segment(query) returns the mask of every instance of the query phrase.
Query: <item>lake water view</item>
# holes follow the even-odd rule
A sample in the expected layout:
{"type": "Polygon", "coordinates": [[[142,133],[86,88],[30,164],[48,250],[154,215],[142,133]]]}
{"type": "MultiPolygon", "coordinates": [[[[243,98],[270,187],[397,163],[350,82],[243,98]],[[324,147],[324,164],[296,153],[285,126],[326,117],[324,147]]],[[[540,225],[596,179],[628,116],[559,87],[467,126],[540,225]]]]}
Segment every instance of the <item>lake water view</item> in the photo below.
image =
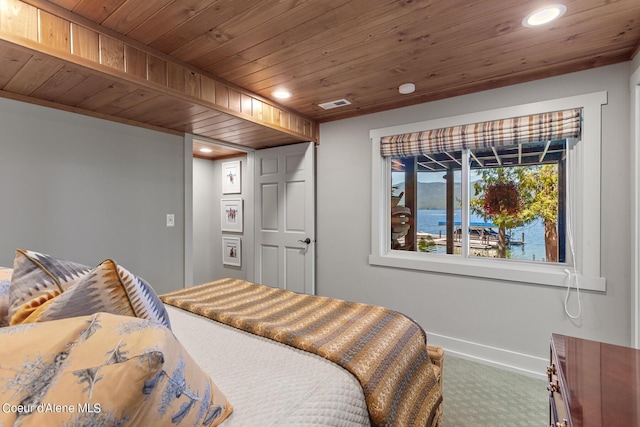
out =
{"type": "MultiPolygon", "coordinates": [[[[545,260],[544,225],[541,219],[539,219],[525,226],[506,231],[511,237],[511,239],[521,241],[523,232],[525,245],[512,245],[510,248],[510,259],[516,259],[542,261],[545,260]]],[[[446,227],[438,223],[446,221],[446,210],[424,210],[418,210],[417,217],[417,229],[418,233],[428,233],[437,237],[441,233],[443,237],[446,235],[446,227]]],[[[483,218],[472,213],[470,217],[470,222],[485,222],[483,218]]],[[[454,222],[461,222],[461,210],[456,210],[454,214],[454,222]]],[[[446,248],[443,246],[437,246],[437,253],[446,253],[446,248]]],[[[497,232],[497,227],[493,228],[497,232]]]]}

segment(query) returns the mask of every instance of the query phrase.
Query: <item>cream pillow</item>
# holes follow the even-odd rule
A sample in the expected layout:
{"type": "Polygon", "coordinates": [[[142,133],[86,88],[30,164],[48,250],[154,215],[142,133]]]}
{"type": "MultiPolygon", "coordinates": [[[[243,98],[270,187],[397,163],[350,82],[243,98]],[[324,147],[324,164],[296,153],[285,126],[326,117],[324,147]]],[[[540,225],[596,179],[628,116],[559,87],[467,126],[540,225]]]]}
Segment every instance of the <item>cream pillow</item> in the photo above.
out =
{"type": "Polygon", "coordinates": [[[170,322],[166,309],[153,289],[142,279],[137,277],[110,259],[104,261],[94,268],[31,251],[17,250],[10,290],[9,324],[31,323],[104,312],[143,318],[158,322],[170,328],[170,322]]]}
{"type": "Polygon", "coordinates": [[[18,249],[15,256],[10,288],[9,323],[14,324],[20,323],[42,304],[59,295],[71,286],[81,280],[91,267],[69,261],[61,260],[51,256],[32,251],[18,249]]]}
{"type": "Polygon", "coordinates": [[[168,315],[164,306],[155,292],[148,284],[111,260],[105,260],[87,273],[81,280],[68,288],[61,294],[40,305],[23,318],[22,323],[48,321],[70,317],[87,315],[99,312],[104,312],[148,319],[162,324],[170,329],[170,323],[168,315]]]}

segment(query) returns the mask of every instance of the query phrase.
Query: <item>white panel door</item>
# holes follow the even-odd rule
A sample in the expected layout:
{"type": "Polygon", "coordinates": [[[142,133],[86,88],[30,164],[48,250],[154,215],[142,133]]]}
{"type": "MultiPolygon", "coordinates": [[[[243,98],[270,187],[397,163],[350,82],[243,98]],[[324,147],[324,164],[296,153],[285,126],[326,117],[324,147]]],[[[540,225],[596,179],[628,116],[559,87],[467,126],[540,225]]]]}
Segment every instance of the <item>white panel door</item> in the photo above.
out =
{"type": "Polygon", "coordinates": [[[315,196],[314,147],[313,143],[298,144],[255,151],[255,228],[256,232],[255,245],[255,280],[263,284],[303,293],[315,294],[315,196]]]}

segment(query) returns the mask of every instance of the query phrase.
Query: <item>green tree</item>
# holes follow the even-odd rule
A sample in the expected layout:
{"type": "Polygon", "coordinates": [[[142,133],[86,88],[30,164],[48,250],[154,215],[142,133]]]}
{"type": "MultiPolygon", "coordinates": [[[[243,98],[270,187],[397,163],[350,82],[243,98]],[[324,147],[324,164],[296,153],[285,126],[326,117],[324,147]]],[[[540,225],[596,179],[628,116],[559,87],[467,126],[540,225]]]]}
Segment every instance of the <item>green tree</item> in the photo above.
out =
{"type": "Polygon", "coordinates": [[[524,168],[520,185],[523,191],[530,195],[529,207],[530,215],[543,219],[545,238],[545,255],[548,262],[558,262],[558,239],[557,226],[559,193],[558,188],[558,169],[556,164],[548,164],[531,168],[524,168]]]}
{"type": "Polygon", "coordinates": [[[470,206],[473,212],[482,216],[485,221],[491,220],[498,228],[498,257],[502,258],[506,258],[507,252],[507,245],[506,230],[523,225],[525,222],[522,216],[522,207],[526,205],[521,199],[517,201],[511,200],[509,206],[503,206],[499,203],[488,206],[486,198],[491,190],[496,190],[496,195],[505,191],[511,187],[507,184],[513,184],[516,188],[518,198],[523,199],[517,184],[520,182],[520,168],[501,168],[492,168],[482,169],[480,173],[482,179],[474,183],[475,196],[470,201],[470,206]],[[517,203],[518,207],[512,206],[517,203]]]}
{"type": "Polygon", "coordinates": [[[527,224],[539,217],[544,221],[545,233],[545,249],[547,261],[554,262],[558,260],[557,239],[558,191],[558,180],[557,165],[553,164],[513,167],[505,167],[490,169],[483,169],[480,173],[482,179],[474,183],[475,196],[470,201],[472,211],[481,216],[486,220],[491,220],[499,229],[499,246],[498,251],[499,257],[506,257],[506,245],[503,241],[506,230],[527,224]],[[484,194],[488,187],[499,182],[517,182],[522,202],[522,209],[516,214],[489,215],[484,206],[484,194]]]}

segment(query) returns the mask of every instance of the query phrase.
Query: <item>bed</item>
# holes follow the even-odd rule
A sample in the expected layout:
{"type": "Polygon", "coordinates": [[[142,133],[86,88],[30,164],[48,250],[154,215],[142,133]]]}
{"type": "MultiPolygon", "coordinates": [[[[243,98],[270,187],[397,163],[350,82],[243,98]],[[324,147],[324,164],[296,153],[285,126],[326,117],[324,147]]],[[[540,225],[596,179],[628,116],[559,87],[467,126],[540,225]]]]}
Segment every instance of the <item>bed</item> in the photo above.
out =
{"type": "MultiPolygon", "coordinates": [[[[105,325],[95,332],[107,350],[110,340],[119,345],[123,341],[122,330],[126,328],[128,340],[133,331],[145,340],[152,334],[153,350],[162,354],[164,377],[152,369],[140,380],[144,390],[152,380],[165,382],[155,401],[147,395],[141,400],[155,402],[153,409],[144,409],[139,398],[128,399],[125,406],[134,408],[109,413],[127,420],[123,425],[145,425],[138,414],[156,414],[161,407],[167,414],[167,425],[280,426],[339,426],[400,425],[438,426],[441,422],[443,407],[442,391],[444,352],[438,347],[426,345],[426,337],[420,327],[405,316],[384,308],[323,297],[298,294],[241,280],[227,279],[175,291],[158,297],[146,283],[113,262],[102,263],[98,274],[91,268],[26,251],[14,265],[22,272],[9,279],[11,286],[23,288],[34,282],[33,272],[40,274],[44,267],[48,282],[55,275],[53,297],[41,297],[25,312],[10,312],[8,317],[23,320],[12,328],[21,328],[20,340],[24,339],[26,331],[55,327],[79,332],[55,344],[64,350],[81,346],[89,324],[105,325]],[[87,295],[95,295],[97,277],[119,277],[100,286],[112,290],[114,281],[122,288],[129,286],[128,308],[91,301],[92,310],[77,308],[86,305],[87,295]],[[166,390],[171,388],[173,358],[177,366],[186,363],[189,374],[177,382],[184,387],[166,404],[166,390]],[[73,316],[60,316],[71,307],[73,316]],[[35,270],[31,262],[34,258],[38,261],[35,270]],[[81,292],[85,285],[91,292],[81,292]]],[[[10,328],[0,328],[0,352],[17,336],[10,328]]],[[[0,412],[0,424],[9,425],[19,419],[20,414],[0,412]]],[[[76,397],[68,397],[68,402],[82,401],[86,406],[86,386],[76,397]]],[[[37,413],[23,419],[33,419],[33,424],[21,422],[15,425],[37,425],[37,413]]],[[[5,356],[0,354],[0,374],[6,367],[5,356]]],[[[132,351],[123,360],[133,365],[132,351]]],[[[3,272],[0,268],[0,293],[3,288],[3,272]]],[[[12,277],[13,269],[5,269],[4,276],[12,277]]],[[[41,344],[43,334],[39,332],[34,340],[41,344]]],[[[140,348],[140,355],[148,355],[149,348],[140,348]]],[[[5,311],[0,297],[0,319],[5,311]]],[[[70,355],[64,363],[73,364],[75,360],[70,355]]],[[[78,369],[74,368],[72,378],[78,377],[78,369]]],[[[0,379],[0,401],[4,389],[0,379]]],[[[100,367],[108,378],[104,362],[100,367]]],[[[103,402],[101,414],[108,413],[103,402]]]]}

